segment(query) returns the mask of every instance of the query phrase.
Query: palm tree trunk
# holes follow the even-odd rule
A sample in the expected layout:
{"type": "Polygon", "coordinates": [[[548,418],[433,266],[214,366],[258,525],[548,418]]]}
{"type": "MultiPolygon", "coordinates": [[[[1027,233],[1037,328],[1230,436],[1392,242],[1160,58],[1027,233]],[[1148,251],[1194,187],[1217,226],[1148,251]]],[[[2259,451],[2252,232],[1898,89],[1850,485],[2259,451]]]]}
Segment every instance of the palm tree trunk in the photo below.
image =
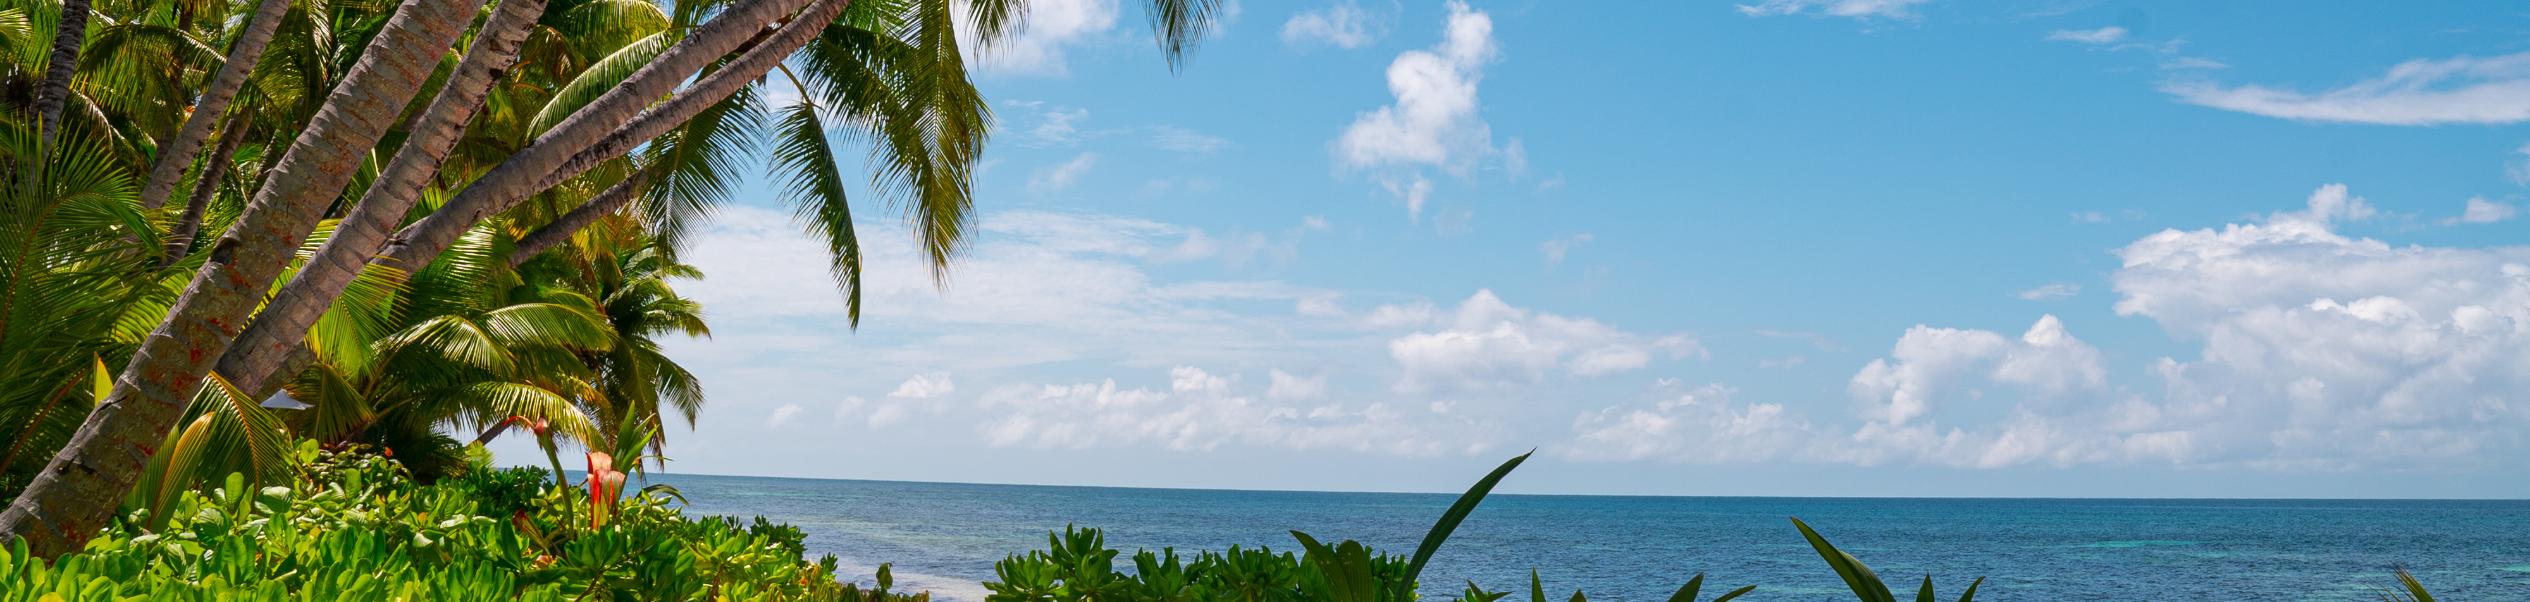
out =
{"type": "MultiPolygon", "coordinates": [[[[382,264],[417,270],[479,222],[569,177],[553,178],[559,168],[576,156],[600,144],[693,74],[754,39],[769,24],[791,15],[810,0],[748,0],[701,26],[621,84],[577,112],[477,180],[433,214],[398,232],[379,260],[382,264]]],[[[812,32],[822,30],[849,0],[816,0],[833,9],[813,25],[812,32]]],[[[781,51],[761,69],[743,77],[752,82],[795,48],[781,51]]],[[[734,64],[718,70],[712,77],[735,73],[734,64]]],[[[768,48],[761,46],[748,51],[750,55],[768,48]]],[[[705,107],[726,97],[701,102],[705,107]]]]}
{"type": "Polygon", "coordinates": [[[660,168],[655,166],[632,174],[562,216],[522,237],[514,244],[509,257],[509,266],[515,268],[545,251],[568,240],[579,231],[596,222],[602,217],[616,213],[640,197],[648,188],[660,168]]]}
{"type": "Polygon", "coordinates": [[[291,4],[291,0],[262,0],[241,34],[229,50],[221,66],[196,102],[193,112],[185,121],[175,136],[161,147],[139,198],[140,207],[153,210],[163,205],[211,133],[211,127],[221,119],[277,31],[280,22],[291,4]]]}
{"type": "Polygon", "coordinates": [[[46,77],[36,96],[34,106],[37,113],[41,140],[47,146],[53,141],[60,127],[61,114],[69,92],[68,88],[75,74],[78,55],[83,44],[91,9],[90,0],[65,0],[58,23],[56,36],[47,66],[46,77]]]}
{"type": "MultiPolygon", "coordinates": [[[[776,19],[790,15],[809,0],[745,0],[691,31],[686,37],[614,87],[478,178],[434,213],[389,237],[383,248],[327,244],[300,270],[250,328],[252,336],[241,339],[222,362],[222,374],[259,385],[241,390],[263,395],[262,386],[294,371],[283,353],[301,345],[308,330],[366,263],[409,271],[419,270],[465,231],[483,219],[539,191],[534,185],[567,159],[593,145],[696,72],[749,41],[776,19]]],[[[823,0],[837,5],[849,0],[823,0]]]]}
{"type": "Polygon", "coordinates": [[[35,556],[50,558],[77,549],[106,524],[212,367],[313,227],[324,208],[343,190],[361,159],[369,153],[469,21],[472,5],[461,0],[405,0],[297,139],[232,228],[209,250],[208,260],[117,379],[108,398],[98,404],[67,444],[0,516],[0,540],[22,536],[35,556]]]}
{"type": "Polygon", "coordinates": [[[228,164],[244,141],[249,137],[251,122],[248,115],[242,113],[232,118],[219,144],[198,177],[196,185],[176,223],[172,226],[167,237],[166,250],[161,260],[161,265],[170,265],[183,259],[189,251],[200,226],[209,201],[215,197],[226,175],[233,170],[228,164]]]}
{"type": "Polygon", "coordinates": [[[819,0],[796,19],[731,62],[697,81],[666,102],[646,110],[619,129],[573,157],[538,183],[538,190],[550,188],[582,173],[605,161],[621,156],[633,148],[679,126],[764,76],[790,55],[816,38],[848,4],[850,0],[819,0]]]}
{"type": "Polygon", "coordinates": [[[306,330],[357,275],[366,258],[384,244],[385,234],[408,213],[504,72],[515,63],[520,47],[547,6],[545,0],[508,0],[501,3],[435,97],[408,130],[407,141],[313,257],[274,298],[221,357],[217,370],[244,391],[260,397],[268,395],[288,373],[276,369],[290,365],[289,354],[300,346],[306,330]]]}

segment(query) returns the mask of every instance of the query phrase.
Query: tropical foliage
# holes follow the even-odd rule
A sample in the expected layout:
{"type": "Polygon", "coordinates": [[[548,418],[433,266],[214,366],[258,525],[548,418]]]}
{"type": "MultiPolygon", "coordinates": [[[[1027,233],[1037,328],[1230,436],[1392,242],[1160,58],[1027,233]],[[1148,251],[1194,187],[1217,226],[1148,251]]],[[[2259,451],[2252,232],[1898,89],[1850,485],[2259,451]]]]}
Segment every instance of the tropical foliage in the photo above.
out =
{"type": "Polygon", "coordinates": [[[398,463],[373,453],[327,451],[307,441],[290,452],[300,470],[285,480],[258,487],[239,474],[210,491],[183,491],[164,509],[133,511],[80,552],[49,563],[31,556],[23,543],[0,549],[0,600],[218,599],[297,600],[727,600],[918,601],[927,597],[892,594],[883,568],[875,589],[839,581],[833,557],[804,562],[803,533],[788,526],[723,518],[686,519],[673,504],[674,491],[656,486],[620,497],[581,498],[576,489],[551,487],[542,471],[493,469],[477,447],[455,477],[420,486],[398,463]],[[611,515],[599,526],[584,520],[602,508],[611,515]]]}
{"type": "MultiPolygon", "coordinates": [[[[972,176],[993,120],[963,61],[1025,27],[1026,5],[1018,0],[547,0],[352,2],[142,0],[0,0],[0,262],[0,430],[13,435],[0,453],[0,537],[25,536],[38,556],[70,551],[121,509],[165,510],[232,471],[256,485],[283,481],[292,467],[277,443],[299,437],[333,449],[366,444],[392,453],[422,482],[460,472],[462,441],[502,436],[510,425],[531,424],[540,444],[616,449],[619,433],[651,432],[649,453],[626,455],[628,471],[663,455],[669,421],[695,422],[706,404],[701,382],[663,350],[676,337],[709,336],[702,307],[675,288],[702,275],[678,259],[681,246],[750,171],[769,166],[805,232],[822,244],[848,315],[859,318],[861,259],[850,178],[897,212],[938,275],[966,243],[972,176]]],[[[1217,0],[1153,0],[1146,8],[1173,66],[1209,26],[1217,0]]]]}

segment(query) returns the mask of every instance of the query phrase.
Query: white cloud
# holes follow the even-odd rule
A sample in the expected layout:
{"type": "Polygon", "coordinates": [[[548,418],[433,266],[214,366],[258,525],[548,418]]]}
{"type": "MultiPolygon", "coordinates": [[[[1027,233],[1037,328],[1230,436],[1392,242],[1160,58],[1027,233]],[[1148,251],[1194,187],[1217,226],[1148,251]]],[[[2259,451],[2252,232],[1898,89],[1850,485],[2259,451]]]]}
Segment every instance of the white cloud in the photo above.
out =
{"type": "Polygon", "coordinates": [[[1555,372],[1584,378],[1630,371],[1649,365],[1656,354],[1669,357],[1704,356],[1702,345],[1687,335],[1652,336],[1622,331],[1590,319],[1535,312],[1510,306],[1488,290],[1481,290],[1460,304],[1443,330],[1419,331],[1390,339],[1387,350],[1403,372],[1396,388],[1401,391],[1472,390],[1539,382],[1555,372]]]}
{"type": "Polygon", "coordinates": [[[2072,219],[2076,222],[2080,223],[2093,224],[2106,223],[2111,220],[2105,213],[2098,211],[2081,211],[2072,214],[2072,219]]]}
{"type": "Polygon", "coordinates": [[[1428,200],[1433,185],[1426,177],[1419,173],[1413,173],[1409,178],[1402,180],[1390,178],[1382,178],[1381,183],[1390,193],[1405,201],[1411,218],[1419,221],[1419,217],[1428,200]]]}
{"type": "Polygon", "coordinates": [[[2481,58],[2465,56],[2438,60],[2417,59],[2401,63],[2380,76],[2325,91],[2309,92],[2256,85],[2225,86],[2201,80],[2178,81],[2164,86],[2163,90],[2186,103],[2264,116],[2305,121],[2394,125],[2505,124],[2530,120],[2530,52],[2481,58]]]}
{"type": "Polygon", "coordinates": [[[1084,152],[1065,162],[1043,168],[1031,175],[1027,185],[1030,190],[1040,192],[1060,191],[1069,188],[1094,167],[1099,157],[1096,153],[1084,152]]]}
{"type": "Polygon", "coordinates": [[[1792,415],[1781,404],[1744,404],[1733,402],[1736,391],[1726,386],[1711,385],[1640,408],[1613,407],[1579,414],[1573,422],[1573,438],[1553,451],[1569,459],[1626,461],[1651,459],[1710,464],[1767,462],[1802,455],[1821,438],[1812,426],[1792,415]]]}
{"type": "Polygon", "coordinates": [[[1274,369],[1269,372],[1270,385],[1267,395],[1268,399],[1280,401],[1317,399],[1324,395],[1327,384],[1327,378],[1324,374],[1308,377],[1295,376],[1279,369],[1274,369]]]}
{"type": "Polygon", "coordinates": [[[2518,185],[2530,186],[2530,144],[2525,144],[2514,151],[2513,156],[2507,163],[2505,172],[2508,178],[2518,185]]]}
{"type": "Polygon", "coordinates": [[[1323,45],[1346,49],[1357,49],[1371,44],[1387,30],[1386,21],[1349,1],[1295,14],[1281,27],[1281,39],[1287,46],[1300,47],[1323,45]]]}
{"type": "Polygon", "coordinates": [[[1580,233],[1574,235],[1547,240],[1539,244],[1540,251],[1550,266],[1559,265],[1571,250],[1592,241],[1593,237],[1590,233],[1580,233]]]}
{"type": "Polygon", "coordinates": [[[835,422],[839,424],[860,423],[871,429],[891,427],[918,413],[927,414],[939,414],[947,409],[946,398],[955,392],[957,386],[948,372],[931,372],[913,376],[898,384],[893,391],[874,402],[859,396],[847,396],[836,405],[835,422]]]}
{"type": "Polygon", "coordinates": [[[2369,465],[2460,465],[2486,461],[2490,451],[2518,446],[2530,349],[2530,247],[2463,248],[2400,246],[2337,234],[2328,223],[2293,218],[2287,213],[2258,224],[2235,224],[2219,230],[2164,231],[2120,250],[2125,266],[2116,277],[2120,313],[2151,318],[2174,332],[2205,342],[2195,361],[2161,360],[2154,368],[2168,389],[2152,414],[2166,427],[2190,432],[2195,460],[2279,467],[2336,468],[2369,465]]]}
{"type": "Polygon", "coordinates": [[[2463,213],[2459,216],[2445,220],[2446,224],[2462,223],[2473,224],[2489,224],[2512,219],[2518,215],[2519,209],[2508,203],[2489,201],[2481,197],[2472,197],[2466,201],[2463,213]]]}
{"type": "Polygon", "coordinates": [[[2097,350],[2068,334],[2059,319],[2049,314],[2039,319],[2016,341],[1991,331],[1941,328],[1919,325],[1905,332],[1886,359],[1874,360],[1852,378],[1848,390],[1871,404],[1863,415],[1874,422],[1900,428],[1931,413],[1945,400],[1982,392],[1961,391],[1965,383],[1992,382],[2018,385],[2033,394],[2055,395],[2078,389],[2096,389],[2105,386],[2106,375],[2097,350]]]}
{"type": "MultiPolygon", "coordinates": [[[[1116,26],[1119,10],[1117,0],[1031,0],[1020,4],[1027,13],[1016,20],[1025,27],[1011,36],[988,43],[963,33],[962,47],[969,49],[969,60],[989,73],[1057,77],[1068,75],[1067,54],[1072,48],[1101,39],[1116,26]]],[[[961,16],[959,31],[972,33],[976,29],[962,17],[967,12],[965,1],[952,8],[961,16]]]]}
{"type": "Polygon", "coordinates": [[[2044,285],[2020,291],[2013,295],[2017,298],[2030,301],[2049,301],[2065,299],[2078,294],[2081,289],[2081,285],[2070,283],[2050,283],[2044,285]]]}
{"type": "Polygon", "coordinates": [[[765,422],[766,428],[776,428],[786,425],[794,418],[803,411],[802,407],[795,403],[785,403],[775,408],[768,416],[765,422]]]}
{"type": "Polygon", "coordinates": [[[1147,128],[1152,144],[1160,149],[1178,153],[1199,154],[1210,154],[1228,146],[1230,142],[1226,139],[1179,126],[1161,125],[1147,128]]]}
{"type": "Polygon", "coordinates": [[[1090,117],[1086,108],[1070,108],[1050,107],[1041,101],[1011,101],[1011,106],[1030,111],[1029,116],[1036,123],[1024,131],[1023,141],[1036,146],[1069,145],[1077,143],[1081,135],[1079,125],[1090,117]]]}
{"type": "Polygon", "coordinates": [[[887,396],[891,398],[914,400],[939,398],[953,393],[956,388],[954,381],[946,371],[917,375],[906,380],[887,396]]]}
{"type": "Polygon", "coordinates": [[[1736,10],[1745,15],[1755,17],[1800,14],[1807,13],[1815,15],[1863,19],[1878,18],[1906,20],[1918,17],[1913,11],[1916,5],[1924,4],[1929,0],[1764,0],[1760,3],[1736,5],[1736,10]]]}
{"type": "Polygon", "coordinates": [[[2530,371],[2530,247],[2476,249],[2399,246],[2337,234],[2334,225],[2365,212],[2340,185],[2314,193],[2305,210],[2272,214],[2259,222],[2150,235],[2117,251],[2124,265],[2113,275],[2120,314],[2148,318],[2179,338],[2202,343],[2191,359],[2161,358],[2142,374],[2159,385],[2139,391],[2106,386],[2098,355],[2049,317],[2014,343],[1992,332],[1918,327],[1904,337],[1888,359],[1876,361],[1854,376],[1852,391],[1872,403],[1869,423],[1833,441],[1838,462],[1910,461],[1969,467],[2143,462],[2297,470],[2481,467],[2520,447],[2530,416],[2520,410],[2530,371]]]}
{"type": "Polygon", "coordinates": [[[1119,386],[1113,379],[1090,383],[1009,386],[989,391],[980,403],[997,417],[977,427],[985,442],[990,446],[1059,449],[1151,445],[1177,451],[1210,451],[1228,445],[1302,450],[1331,449],[1419,456],[1477,452],[1487,448],[1482,430],[1458,419],[1435,420],[1432,413],[1401,410],[1384,403],[1291,405],[1260,402],[1238,392],[1232,380],[1188,365],[1169,369],[1170,388],[1167,392],[1119,386]]]}
{"type": "Polygon", "coordinates": [[[1515,179],[1525,177],[1530,167],[1524,142],[1517,136],[1510,138],[1501,150],[1503,166],[1505,171],[1515,179]]]}
{"type": "Polygon", "coordinates": [[[2129,32],[2124,27],[2108,26],[2089,30],[2056,30],[2045,37],[2049,41],[2060,41],[2094,45],[2104,45],[2117,43],[2125,39],[2129,32]]]}
{"type": "Polygon", "coordinates": [[[1500,53],[1492,35],[1492,21],[1486,13],[1472,10],[1464,2],[1452,1],[1442,43],[1428,50],[1412,50],[1399,54],[1387,69],[1386,79],[1395,103],[1358,115],[1333,144],[1337,160],[1344,168],[1389,170],[1379,179],[1384,188],[1407,203],[1411,215],[1419,216],[1432,188],[1422,169],[1436,168],[1464,176],[1479,161],[1495,155],[1489,125],[1478,116],[1478,85],[1485,67],[1500,53]]]}

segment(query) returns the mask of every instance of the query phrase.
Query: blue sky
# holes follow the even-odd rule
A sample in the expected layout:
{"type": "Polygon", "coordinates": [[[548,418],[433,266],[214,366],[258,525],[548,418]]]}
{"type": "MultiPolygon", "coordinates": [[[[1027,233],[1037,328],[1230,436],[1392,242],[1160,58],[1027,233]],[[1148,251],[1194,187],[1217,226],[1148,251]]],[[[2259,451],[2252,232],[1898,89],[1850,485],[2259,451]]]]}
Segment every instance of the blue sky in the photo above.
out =
{"type": "Polygon", "coordinates": [[[813,477],[1236,488],[1453,490],[1510,454],[1539,449],[1513,491],[1713,495],[2423,497],[2530,496],[2530,279],[2530,130],[2530,13],[2510,4],[2358,5],[2315,11],[2284,3],[1768,0],[1758,3],[1248,2],[1172,76],[1131,1],[1034,0],[1035,27],[981,62],[999,126],[977,185],[980,232],[943,289],[931,285],[893,214],[864,209],[871,267],[864,324],[848,331],[817,254],[761,181],[687,253],[710,277],[683,287],[706,303],[715,337],[671,345],[711,394],[699,428],[671,432],[672,471],[813,477]]]}

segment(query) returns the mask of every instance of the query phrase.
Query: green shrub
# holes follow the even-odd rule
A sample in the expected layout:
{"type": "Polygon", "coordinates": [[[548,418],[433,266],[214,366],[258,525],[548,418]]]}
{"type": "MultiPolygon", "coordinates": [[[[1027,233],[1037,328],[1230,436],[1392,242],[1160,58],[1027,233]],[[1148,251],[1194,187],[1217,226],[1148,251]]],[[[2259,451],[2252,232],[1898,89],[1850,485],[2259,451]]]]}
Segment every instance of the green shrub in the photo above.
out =
{"type": "Polygon", "coordinates": [[[591,527],[590,499],[577,489],[552,488],[538,471],[495,470],[477,453],[460,476],[420,486],[397,462],[368,453],[319,451],[311,444],[299,448],[302,471],[292,484],[252,488],[242,476],[231,476],[223,488],[182,493],[159,528],[151,528],[147,511],[133,511],[78,552],[49,563],[29,557],[21,542],[0,552],[0,600],[689,600],[921,601],[927,597],[891,594],[884,567],[877,591],[837,582],[834,558],[804,562],[804,536],[799,530],[758,520],[750,526],[726,517],[687,521],[662,489],[645,490],[621,501],[608,522],[591,527]]]}
{"type": "MultiPolygon", "coordinates": [[[[1350,539],[1328,545],[1301,531],[1290,532],[1304,552],[1299,556],[1262,547],[1251,549],[1232,546],[1225,552],[1202,551],[1187,560],[1172,549],[1136,551],[1131,574],[1116,570],[1115,561],[1122,553],[1106,546],[1100,530],[1067,526],[1063,533],[1049,535],[1046,549],[1008,557],[995,565],[996,580],[984,583],[988,602],[1085,602],[1109,600],[1140,602],[1408,602],[1421,598],[1419,574],[1452,533],[1503,478],[1527,459],[1527,454],[1509,460],[1475,484],[1441,515],[1410,558],[1383,553],[1350,539]]],[[[1466,601],[1491,602],[1509,594],[1487,591],[1471,581],[1458,596],[1466,601]]],[[[1705,577],[1698,573],[1676,592],[1671,602],[1695,602],[1705,577]]],[[[1546,602],[1542,581],[1532,572],[1532,602],[1546,602]]],[[[1756,589],[1753,585],[1723,594],[1712,602],[1725,602],[1756,589]]],[[[1569,600],[1582,602],[1586,597],[1577,589],[1569,600]]]]}

